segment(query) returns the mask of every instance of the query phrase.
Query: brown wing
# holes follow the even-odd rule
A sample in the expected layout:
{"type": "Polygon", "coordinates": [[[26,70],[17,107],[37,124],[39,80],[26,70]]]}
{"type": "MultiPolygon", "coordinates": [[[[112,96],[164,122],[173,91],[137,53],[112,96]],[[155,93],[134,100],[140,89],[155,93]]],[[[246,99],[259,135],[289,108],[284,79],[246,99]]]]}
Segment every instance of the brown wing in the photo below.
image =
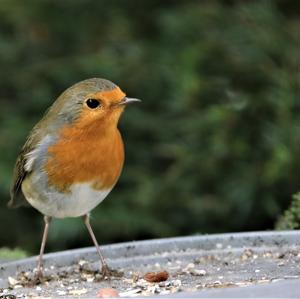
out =
{"type": "MultiPolygon", "coordinates": [[[[36,145],[41,141],[42,137],[51,132],[55,132],[61,126],[72,121],[76,117],[70,118],[69,115],[69,110],[67,114],[63,114],[61,111],[65,104],[65,99],[67,96],[64,92],[45,113],[43,117],[32,130],[17,159],[13,173],[13,177],[11,185],[10,192],[11,199],[8,204],[8,207],[16,208],[16,207],[29,205],[22,192],[21,187],[23,181],[28,173],[25,169],[26,159],[26,155],[35,149],[36,145]],[[58,117],[60,117],[60,122],[54,120],[58,117]],[[41,129],[43,126],[43,130],[41,129]]],[[[75,92],[74,87],[69,90],[65,92],[69,92],[68,96],[72,96],[75,92]]],[[[74,106],[72,115],[78,115],[81,106],[77,105],[77,113],[75,113],[74,106]]]]}
{"type": "Polygon", "coordinates": [[[10,193],[11,199],[8,203],[8,207],[12,208],[16,208],[20,206],[24,206],[29,205],[24,196],[21,190],[21,186],[22,182],[26,176],[27,173],[24,168],[26,162],[24,158],[25,155],[22,150],[17,159],[13,173],[13,179],[11,185],[10,193]]]}
{"type": "Polygon", "coordinates": [[[33,150],[35,146],[38,142],[40,136],[38,126],[36,126],[31,132],[18,157],[14,168],[10,191],[10,195],[11,199],[8,203],[8,207],[12,208],[16,208],[22,206],[30,206],[23,194],[21,188],[22,183],[28,173],[25,169],[26,159],[26,155],[33,150]]]}

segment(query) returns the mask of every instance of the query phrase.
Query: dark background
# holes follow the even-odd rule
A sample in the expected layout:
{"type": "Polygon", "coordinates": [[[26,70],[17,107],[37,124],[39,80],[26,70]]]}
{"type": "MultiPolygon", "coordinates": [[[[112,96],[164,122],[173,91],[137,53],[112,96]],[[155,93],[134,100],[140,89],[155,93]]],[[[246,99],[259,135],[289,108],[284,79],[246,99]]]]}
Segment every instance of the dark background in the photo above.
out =
{"type": "MultiPolygon", "coordinates": [[[[80,80],[92,77],[103,77],[115,82],[130,96],[143,99],[143,103],[127,109],[120,124],[126,147],[126,163],[120,181],[106,200],[92,212],[92,222],[100,244],[137,239],[206,233],[273,229],[278,218],[289,205],[292,194],[299,190],[300,164],[300,71],[300,1],[279,0],[275,1],[132,1],[46,0],[4,1],[0,2],[0,191],[0,246],[21,247],[31,254],[38,252],[42,228],[42,216],[33,209],[7,210],[6,205],[13,166],[17,155],[29,131],[55,99],[63,90],[80,80]]],[[[57,250],[92,245],[81,219],[55,220],[51,228],[47,250],[57,250]]]]}

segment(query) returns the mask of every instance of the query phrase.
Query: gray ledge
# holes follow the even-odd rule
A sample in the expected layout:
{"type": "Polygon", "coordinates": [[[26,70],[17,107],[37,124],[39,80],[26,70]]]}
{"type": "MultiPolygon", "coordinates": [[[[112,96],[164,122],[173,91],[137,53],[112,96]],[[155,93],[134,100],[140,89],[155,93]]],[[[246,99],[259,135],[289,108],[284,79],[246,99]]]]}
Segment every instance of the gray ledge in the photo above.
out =
{"type": "MultiPolygon", "coordinates": [[[[298,251],[300,244],[300,231],[271,231],[267,232],[232,233],[208,235],[199,235],[195,236],[137,241],[108,245],[102,246],[101,249],[111,267],[119,268],[134,267],[142,264],[146,265],[158,263],[167,263],[170,259],[170,255],[174,259],[179,258],[184,261],[188,261],[204,253],[206,254],[212,252],[221,254],[228,251],[240,254],[246,248],[251,248],[258,252],[283,248],[290,248],[298,251]]],[[[300,279],[292,279],[292,275],[291,278],[268,284],[233,288],[203,290],[191,293],[178,293],[166,296],[179,297],[203,297],[212,298],[243,297],[247,298],[260,297],[269,298],[267,297],[279,298],[283,297],[296,298],[300,297],[300,279]]],[[[96,252],[94,247],[78,249],[52,253],[44,255],[45,266],[54,265],[58,267],[71,265],[82,259],[93,261],[97,260],[96,252]]],[[[15,275],[18,271],[26,271],[36,266],[37,256],[16,261],[4,263],[0,265],[0,287],[7,287],[7,277],[15,275]]],[[[281,274],[279,269],[277,276],[281,274]]]]}

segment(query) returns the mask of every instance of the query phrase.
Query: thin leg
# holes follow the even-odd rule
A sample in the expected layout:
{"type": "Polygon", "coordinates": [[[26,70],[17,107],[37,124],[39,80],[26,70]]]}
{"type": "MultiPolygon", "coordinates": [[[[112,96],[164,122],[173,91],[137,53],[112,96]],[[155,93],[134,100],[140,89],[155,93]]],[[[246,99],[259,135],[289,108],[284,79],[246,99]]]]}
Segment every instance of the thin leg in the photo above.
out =
{"type": "Polygon", "coordinates": [[[51,223],[52,218],[48,216],[44,216],[44,220],[45,224],[44,229],[42,240],[39,257],[38,260],[37,271],[37,275],[38,277],[42,277],[43,275],[42,269],[43,267],[43,256],[46,243],[48,234],[49,227],[50,221],[51,223]]]}
{"type": "Polygon", "coordinates": [[[83,216],[84,222],[87,228],[95,246],[101,262],[102,264],[102,275],[105,276],[109,276],[110,271],[106,262],[100,250],[100,248],[97,241],[91,226],[90,223],[89,215],[87,214],[83,216]]]}

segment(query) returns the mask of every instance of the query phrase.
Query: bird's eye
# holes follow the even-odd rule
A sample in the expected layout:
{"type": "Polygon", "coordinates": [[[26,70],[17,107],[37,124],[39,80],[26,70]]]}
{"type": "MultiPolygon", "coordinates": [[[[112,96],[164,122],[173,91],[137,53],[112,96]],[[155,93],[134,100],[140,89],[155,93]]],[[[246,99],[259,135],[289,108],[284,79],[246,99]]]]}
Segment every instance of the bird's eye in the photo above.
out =
{"type": "Polygon", "coordinates": [[[96,99],[88,99],[86,102],[87,106],[92,109],[94,109],[100,106],[100,101],[96,99]]]}

